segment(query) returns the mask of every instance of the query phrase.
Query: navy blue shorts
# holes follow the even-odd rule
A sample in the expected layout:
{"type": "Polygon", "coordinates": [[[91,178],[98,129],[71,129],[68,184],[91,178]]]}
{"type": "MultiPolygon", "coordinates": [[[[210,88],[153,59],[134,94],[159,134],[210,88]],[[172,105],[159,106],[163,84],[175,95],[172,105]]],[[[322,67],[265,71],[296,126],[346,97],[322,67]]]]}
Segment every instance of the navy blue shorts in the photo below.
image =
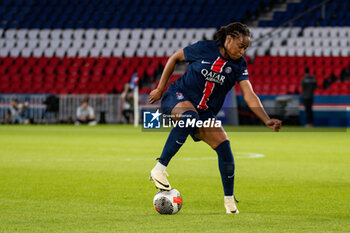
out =
{"type": "MultiPolygon", "coordinates": [[[[191,102],[198,113],[199,117],[200,120],[204,121],[210,118],[216,118],[215,114],[212,111],[208,110],[203,111],[196,108],[196,104],[195,104],[186,97],[181,91],[181,90],[177,89],[173,83],[168,89],[164,95],[161,101],[161,105],[162,113],[170,117],[172,109],[179,103],[185,101],[189,101],[191,102]]],[[[194,141],[200,141],[200,139],[199,139],[194,136],[194,132],[192,132],[191,135],[194,141]]]]}
{"type": "Polygon", "coordinates": [[[176,88],[174,84],[172,84],[165,93],[161,101],[161,105],[162,113],[166,115],[170,116],[172,110],[175,106],[177,104],[184,101],[189,101],[191,102],[181,91],[176,88]]]}

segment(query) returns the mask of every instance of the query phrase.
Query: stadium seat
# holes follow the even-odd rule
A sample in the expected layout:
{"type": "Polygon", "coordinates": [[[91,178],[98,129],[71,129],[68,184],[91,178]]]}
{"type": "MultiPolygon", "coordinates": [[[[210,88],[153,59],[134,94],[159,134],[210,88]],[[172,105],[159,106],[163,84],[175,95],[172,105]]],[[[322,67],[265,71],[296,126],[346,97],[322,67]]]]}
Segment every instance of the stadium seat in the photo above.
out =
{"type": "MultiPolygon", "coordinates": [[[[237,21],[244,18],[246,13],[254,14],[259,5],[267,0],[250,1],[251,8],[225,8],[224,3],[205,0],[199,6],[196,1],[188,1],[186,7],[183,1],[136,1],[133,7],[128,7],[121,1],[98,0],[85,7],[77,8],[75,3],[67,1],[33,1],[9,0],[0,9],[1,13],[8,12],[16,12],[17,22],[12,15],[4,14],[0,29],[0,57],[22,57],[26,61],[22,66],[17,63],[10,69],[0,61],[0,78],[8,73],[26,75],[48,74],[40,81],[49,83],[40,89],[39,84],[34,89],[39,91],[62,90],[67,93],[87,91],[104,92],[108,89],[101,86],[95,89],[93,85],[82,85],[76,90],[76,81],[82,76],[85,83],[90,76],[87,68],[82,68],[89,57],[97,60],[98,67],[104,67],[102,72],[94,73],[94,80],[108,80],[118,74],[123,76],[122,82],[126,82],[131,76],[130,72],[136,70],[141,75],[155,76],[160,63],[164,67],[167,58],[180,49],[202,39],[212,39],[218,25],[223,25],[232,19],[224,16],[234,14],[237,21]],[[55,56],[56,63],[48,66],[35,64],[42,56],[51,59],[55,56]],[[72,83],[68,88],[63,85],[67,76],[74,77],[72,83]],[[151,57],[155,63],[144,63],[143,59],[133,59],[136,57],[151,57]],[[130,65],[124,65],[119,69],[119,62],[125,59],[130,60],[130,65]],[[214,19],[209,15],[212,11],[224,13],[214,19]],[[72,64],[78,68],[71,74],[67,70],[72,64]],[[54,89],[54,82],[60,83],[60,88],[54,89]],[[67,56],[72,58],[69,62],[65,60],[67,56]],[[53,75],[62,75],[60,80],[53,75]],[[153,7],[156,2],[161,7],[153,7]],[[32,12],[27,15],[21,12],[32,12]],[[16,4],[15,11],[11,7],[16,4]],[[109,60],[100,63],[105,58],[109,60]],[[208,16],[208,20],[203,19],[208,16]]],[[[262,93],[283,94],[297,90],[306,65],[314,72],[320,85],[325,78],[333,73],[339,78],[342,70],[348,63],[347,59],[350,55],[349,27],[337,27],[345,24],[346,9],[339,0],[333,3],[337,12],[333,19],[327,18],[323,20],[319,17],[311,18],[321,13],[313,12],[294,23],[293,27],[279,28],[268,27],[280,25],[289,16],[297,14],[307,2],[314,5],[316,1],[302,0],[300,2],[288,3],[286,13],[276,12],[272,20],[258,23],[265,26],[252,28],[253,42],[245,54],[252,58],[248,67],[252,82],[262,84],[264,79],[271,84],[268,88],[262,85],[256,89],[262,93]],[[264,40],[254,41],[254,40],[266,35],[264,40]],[[324,24],[328,27],[313,27],[324,24]],[[270,83],[279,83],[279,88],[270,83]],[[325,69],[318,69],[324,65],[325,69]],[[291,84],[291,91],[287,86],[291,84]]],[[[20,91],[23,83],[23,92],[28,91],[29,75],[25,84],[16,76],[16,83],[11,90],[20,91]]],[[[335,87],[328,93],[343,93],[347,90],[335,87]]],[[[329,8],[325,8],[326,14],[330,16],[329,8]]],[[[117,89],[123,86],[118,84],[117,89]]]]}

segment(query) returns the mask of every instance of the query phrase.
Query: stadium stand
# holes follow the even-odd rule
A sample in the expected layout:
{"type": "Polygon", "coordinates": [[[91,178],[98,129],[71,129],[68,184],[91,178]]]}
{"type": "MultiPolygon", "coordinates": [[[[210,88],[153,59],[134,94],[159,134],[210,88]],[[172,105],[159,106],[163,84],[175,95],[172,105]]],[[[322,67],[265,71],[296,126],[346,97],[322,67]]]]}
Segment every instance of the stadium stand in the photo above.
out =
{"type": "MultiPolygon", "coordinates": [[[[323,27],[330,26],[350,26],[350,17],[347,13],[350,9],[349,1],[337,0],[333,0],[327,2],[326,8],[323,13],[322,11],[313,11],[303,16],[292,22],[292,26],[303,27],[312,27],[319,26],[323,27]]],[[[306,11],[318,5],[322,4],[322,1],[316,0],[303,0],[300,2],[295,2],[289,3],[287,7],[287,11],[283,12],[279,11],[275,12],[272,20],[263,20],[259,22],[259,27],[277,27],[282,25],[287,22],[294,17],[301,14],[306,11]]]]}
{"type": "MultiPolygon", "coordinates": [[[[129,7],[131,3],[127,1],[90,1],[86,4],[80,1],[3,0],[0,6],[0,93],[52,93],[56,94],[73,93],[120,93],[124,84],[129,81],[135,71],[141,79],[141,93],[147,93],[155,86],[168,57],[177,50],[203,39],[212,39],[217,27],[233,21],[240,21],[258,14],[260,5],[271,6],[276,2],[272,0],[240,1],[228,8],[228,1],[198,0],[185,1],[167,1],[161,4],[159,0],[132,1],[133,7],[129,7]]],[[[346,12],[349,7],[348,1],[334,0],[327,4],[324,18],[320,18],[319,11],[310,13],[293,22],[294,27],[278,30],[274,29],[292,17],[319,3],[313,0],[303,0],[299,2],[289,3],[286,12],[275,12],[273,20],[260,22],[258,28],[252,28],[254,40],[246,55],[249,62],[250,79],[257,94],[294,94],[300,92],[300,81],[305,66],[309,67],[316,77],[320,87],[325,87],[317,90],[317,95],[335,95],[350,94],[350,88],[346,74],[350,64],[350,30],[348,26],[350,21],[346,12]]],[[[179,76],[174,75],[172,80],[179,76]]]]}

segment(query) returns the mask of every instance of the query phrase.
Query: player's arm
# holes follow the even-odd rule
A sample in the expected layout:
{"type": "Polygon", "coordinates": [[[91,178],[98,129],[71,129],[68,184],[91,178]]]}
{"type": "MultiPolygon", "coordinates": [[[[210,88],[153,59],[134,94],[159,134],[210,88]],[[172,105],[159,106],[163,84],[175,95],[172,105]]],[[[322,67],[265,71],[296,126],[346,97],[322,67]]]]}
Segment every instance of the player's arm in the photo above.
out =
{"type": "Polygon", "coordinates": [[[281,126],[281,121],[277,119],[270,119],[270,118],[265,111],[263,106],[260,100],[254,92],[250,83],[248,80],[244,80],[240,82],[239,81],[240,88],[242,92],[244,98],[246,102],[249,107],[264,123],[267,127],[277,132],[278,132],[281,126]]]}
{"type": "Polygon", "coordinates": [[[176,64],[185,61],[185,57],[184,55],[183,48],[172,55],[168,60],[165,67],[163,72],[159,83],[156,89],[155,89],[150,93],[149,102],[152,104],[161,98],[164,92],[169,79],[173,72],[175,68],[176,64]]]}

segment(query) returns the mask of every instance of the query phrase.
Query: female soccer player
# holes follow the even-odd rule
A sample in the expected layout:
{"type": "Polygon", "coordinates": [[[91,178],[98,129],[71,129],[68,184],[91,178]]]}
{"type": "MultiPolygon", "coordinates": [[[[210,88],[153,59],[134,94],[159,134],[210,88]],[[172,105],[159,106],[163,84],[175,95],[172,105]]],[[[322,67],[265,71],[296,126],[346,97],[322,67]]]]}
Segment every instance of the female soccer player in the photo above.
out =
{"type": "MultiPolygon", "coordinates": [[[[246,25],[239,23],[232,23],[220,28],[215,35],[215,41],[200,41],[176,52],[169,59],[165,67],[158,86],[150,94],[149,100],[151,104],[162,98],[161,105],[163,114],[170,115],[174,121],[190,122],[215,118],[223,104],[226,93],[238,82],[245,100],[250,108],[265,124],[269,128],[278,132],[281,126],[281,121],[277,119],[270,119],[266,113],[259,99],[255,94],[248,79],[247,65],[243,55],[250,43],[251,32],[246,25]],[[168,80],[178,63],[184,61],[189,63],[186,72],[175,83],[171,85],[163,96],[168,80]]],[[[233,191],[234,183],[234,172],[235,168],[233,156],[228,138],[223,128],[203,127],[194,127],[190,124],[183,128],[178,125],[171,130],[158,162],[151,172],[150,179],[154,182],[156,187],[163,190],[170,190],[171,187],[167,179],[166,169],[169,162],[186,140],[187,136],[191,135],[195,141],[202,140],[217,152],[221,177],[225,195],[224,204],[227,213],[239,213],[234,201],[233,191]]]]}

